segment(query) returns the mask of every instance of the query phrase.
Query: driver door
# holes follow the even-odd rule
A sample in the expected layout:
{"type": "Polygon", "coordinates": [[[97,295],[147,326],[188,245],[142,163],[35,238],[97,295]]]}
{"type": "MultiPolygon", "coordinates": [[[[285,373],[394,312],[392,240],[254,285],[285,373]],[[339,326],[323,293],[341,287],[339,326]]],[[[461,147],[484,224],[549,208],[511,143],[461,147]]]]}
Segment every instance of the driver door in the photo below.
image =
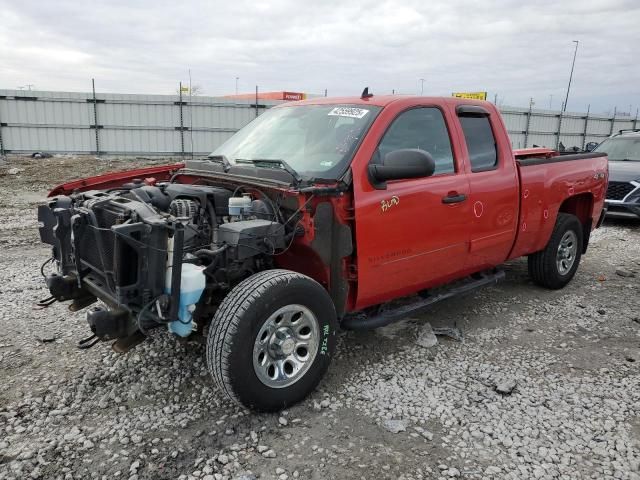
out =
{"type": "Polygon", "coordinates": [[[435,107],[419,107],[406,110],[398,115],[384,134],[371,161],[380,163],[386,154],[399,149],[414,148],[428,151],[435,160],[436,168],[432,176],[424,178],[388,181],[385,189],[376,189],[369,183],[355,189],[358,278],[357,309],[413,293],[453,279],[466,267],[472,213],[468,198],[470,192],[467,176],[454,155],[449,131],[442,111],[435,107]]]}

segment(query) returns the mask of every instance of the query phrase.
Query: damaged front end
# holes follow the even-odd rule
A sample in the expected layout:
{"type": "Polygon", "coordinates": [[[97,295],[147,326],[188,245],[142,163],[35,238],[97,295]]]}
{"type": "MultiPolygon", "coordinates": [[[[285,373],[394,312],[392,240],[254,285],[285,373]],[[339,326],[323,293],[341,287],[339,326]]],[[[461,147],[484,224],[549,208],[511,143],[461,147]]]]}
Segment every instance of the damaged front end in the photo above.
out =
{"type": "Polygon", "coordinates": [[[94,306],[87,312],[87,321],[94,336],[80,342],[82,347],[91,346],[94,340],[115,340],[114,349],[123,351],[138,343],[150,329],[161,326],[183,338],[200,329],[216,302],[216,297],[252,273],[269,267],[273,253],[281,248],[295,234],[276,220],[278,216],[269,203],[246,194],[238,196],[231,190],[222,186],[163,183],[151,186],[137,181],[109,191],[96,190],[54,197],[38,209],[41,241],[51,245],[57,271],[44,276],[53,300],[71,301],[70,310],[77,311],[101,300],[105,306],[94,306]]]}

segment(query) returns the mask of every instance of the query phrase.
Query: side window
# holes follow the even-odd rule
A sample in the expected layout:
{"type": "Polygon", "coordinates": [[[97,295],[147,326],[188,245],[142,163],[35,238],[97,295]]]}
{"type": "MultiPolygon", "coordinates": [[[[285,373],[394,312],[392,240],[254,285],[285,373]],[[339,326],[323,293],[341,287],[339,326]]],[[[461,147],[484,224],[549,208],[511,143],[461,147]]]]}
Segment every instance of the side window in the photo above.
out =
{"type": "Polygon", "coordinates": [[[460,116],[459,118],[465,137],[472,172],[477,172],[495,169],[497,166],[497,156],[496,143],[488,116],[460,116]]]}
{"type": "Polygon", "coordinates": [[[434,175],[451,173],[455,171],[451,145],[446,125],[441,110],[428,106],[427,108],[416,108],[403,112],[395,119],[378,146],[377,157],[376,161],[381,162],[385,155],[394,150],[411,148],[424,150],[432,155],[436,165],[434,175]]]}

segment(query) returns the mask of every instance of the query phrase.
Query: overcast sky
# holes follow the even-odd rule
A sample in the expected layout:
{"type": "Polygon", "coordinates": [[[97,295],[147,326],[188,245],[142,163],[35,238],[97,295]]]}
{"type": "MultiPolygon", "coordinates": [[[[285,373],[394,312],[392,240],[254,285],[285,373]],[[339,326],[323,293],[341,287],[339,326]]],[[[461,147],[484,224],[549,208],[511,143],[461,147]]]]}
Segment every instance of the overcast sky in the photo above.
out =
{"type": "Polygon", "coordinates": [[[175,92],[179,81],[188,82],[188,70],[206,95],[234,94],[237,76],[241,93],[253,91],[257,83],[262,91],[281,90],[323,93],[326,88],[330,96],[359,94],[365,85],[375,93],[420,93],[422,77],[425,95],[449,95],[454,91],[488,91],[491,100],[497,93],[499,103],[526,107],[533,96],[537,108],[560,107],[566,91],[575,40],[580,41],[568,110],[585,111],[588,103],[596,113],[614,109],[635,112],[640,103],[640,0],[554,0],[550,1],[496,0],[431,0],[401,1],[325,0],[203,1],[185,2],[156,0],[134,1],[0,0],[0,89],[32,84],[39,90],[89,91],[94,76],[98,92],[169,94],[175,92]]]}

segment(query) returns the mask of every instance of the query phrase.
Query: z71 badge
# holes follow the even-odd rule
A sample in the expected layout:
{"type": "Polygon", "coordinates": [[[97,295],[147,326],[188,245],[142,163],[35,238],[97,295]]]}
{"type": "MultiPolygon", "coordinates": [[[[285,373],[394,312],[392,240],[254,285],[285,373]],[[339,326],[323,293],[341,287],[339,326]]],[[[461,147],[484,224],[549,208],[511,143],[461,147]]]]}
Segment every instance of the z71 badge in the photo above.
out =
{"type": "Polygon", "coordinates": [[[399,204],[399,197],[395,196],[393,196],[388,200],[384,200],[384,198],[381,202],[381,206],[382,212],[386,212],[388,210],[392,207],[399,204]]]}

